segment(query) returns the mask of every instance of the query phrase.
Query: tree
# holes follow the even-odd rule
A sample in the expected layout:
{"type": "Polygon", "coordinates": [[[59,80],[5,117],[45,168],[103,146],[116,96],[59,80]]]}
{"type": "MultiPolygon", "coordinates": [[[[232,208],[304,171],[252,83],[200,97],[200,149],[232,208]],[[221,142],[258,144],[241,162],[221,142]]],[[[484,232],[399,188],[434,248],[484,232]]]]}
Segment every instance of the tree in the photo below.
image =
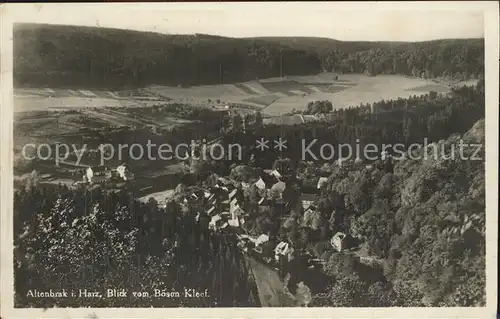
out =
{"type": "Polygon", "coordinates": [[[412,135],[414,127],[413,126],[413,122],[411,118],[410,118],[404,122],[404,134],[405,144],[409,145],[407,144],[410,142],[412,135]]]}
{"type": "Polygon", "coordinates": [[[243,126],[243,119],[241,115],[237,114],[236,114],[231,117],[231,130],[237,132],[241,130],[243,126]]]}
{"type": "Polygon", "coordinates": [[[263,123],[263,120],[262,115],[260,111],[257,111],[255,114],[255,125],[257,129],[261,127],[263,123]]]}

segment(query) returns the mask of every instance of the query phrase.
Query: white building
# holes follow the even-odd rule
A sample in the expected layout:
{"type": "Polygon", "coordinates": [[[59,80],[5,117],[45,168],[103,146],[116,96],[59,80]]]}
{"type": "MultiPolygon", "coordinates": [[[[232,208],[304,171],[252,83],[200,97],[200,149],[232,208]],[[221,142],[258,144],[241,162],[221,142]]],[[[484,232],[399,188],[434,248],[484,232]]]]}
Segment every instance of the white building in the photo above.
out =
{"type": "Polygon", "coordinates": [[[273,171],[269,172],[269,175],[271,175],[275,177],[275,178],[279,180],[280,178],[281,180],[282,176],[277,170],[271,170],[273,171]]]}
{"type": "Polygon", "coordinates": [[[117,171],[118,176],[124,180],[130,180],[134,179],[134,175],[130,170],[126,164],[122,164],[116,168],[116,173],[117,171]]]}
{"type": "Polygon", "coordinates": [[[337,232],[332,238],[330,242],[333,248],[340,252],[340,251],[351,248],[352,241],[352,237],[341,232],[337,232]]]}
{"type": "Polygon", "coordinates": [[[264,190],[266,189],[266,184],[262,178],[258,178],[260,179],[256,182],[255,181],[255,185],[257,186],[257,188],[264,190]]]}
{"type": "Polygon", "coordinates": [[[261,234],[255,241],[256,242],[254,242],[256,246],[259,246],[269,241],[269,236],[265,234],[261,234]]]}
{"type": "Polygon", "coordinates": [[[317,184],[317,189],[321,189],[328,181],[328,178],[324,177],[320,177],[317,184]]]}
{"type": "Polygon", "coordinates": [[[288,243],[284,242],[280,242],[276,247],[274,251],[275,251],[275,258],[278,263],[280,259],[284,257],[289,261],[292,259],[293,254],[294,250],[292,246],[288,243]]]}
{"type": "Polygon", "coordinates": [[[210,223],[209,221],[209,229],[214,230],[216,230],[220,228],[222,223],[222,219],[220,215],[216,214],[218,215],[212,216],[210,223]]]}
{"type": "Polygon", "coordinates": [[[109,176],[108,175],[109,171],[107,167],[103,166],[97,166],[93,167],[88,167],[85,173],[86,178],[89,183],[96,183],[105,181],[109,176]]]}

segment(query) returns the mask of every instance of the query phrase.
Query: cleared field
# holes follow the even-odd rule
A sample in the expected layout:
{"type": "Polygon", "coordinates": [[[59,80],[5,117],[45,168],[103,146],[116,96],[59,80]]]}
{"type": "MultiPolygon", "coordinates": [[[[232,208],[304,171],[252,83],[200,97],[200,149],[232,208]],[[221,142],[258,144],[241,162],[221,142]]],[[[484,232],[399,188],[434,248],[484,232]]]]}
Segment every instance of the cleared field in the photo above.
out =
{"type": "Polygon", "coordinates": [[[236,87],[244,94],[253,95],[257,94],[256,93],[256,92],[252,90],[252,89],[245,85],[240,83],[236,83],[235,86],[236,87]]]}
{"type": "Polygon", "coordinates": [[[244,85],[257,94],[267,94],[271,93],[267,88],[263,86],[260,82],[256,81],[250,81],[252,82],[247,82],[242,84],[244,85]]]}
{"type": "Polygon", "coordinates": [[[390,75],[368,76],[360,74],[344,74],[322,73],[317,75],[303,76],[287,76],[283,78],[273,78],[234,84],[208,85],[189,87],[178,87],[153,85],[142,89],[115,91],[77,89],[73,90],[55,89],[15,89],[14,105],[16,112],[25,111],[43,110],[59,108],[118,107],[140,107],[156,105],[164,103],[168,100],[195,105],[201,107],[222,107],[230,103],[250,106],[256,109],[261,108],[267,115],[278,115],[287,113],[294,109],[300,110],[305,108],[308,102],[319,100],[331,100],[335,108],[341,108],[358,105],[362,103],[371,103],[384,99],[391,99],[423,94],[430,91],[443,92],[448,92],[453,85],[474,84],[475,81],[462,82],[429,80],[404,76],[390,75]]]}
{"type": "Polygon", "coordinates": [[[285,81],[277,82],[263,82],[262,85],[264,87],[268,90],[272,92],[281,92],[288,95],[300,95],[304,93],[298,93],[293,91],[298,91],[306,93],[314,92],[313,91],[305,85],[289,80],[283,80],[285,81]]]}
{"type": "Polygon", "coordinates": [[[57,114],[57,112],[53,112],[53,114],[49,114],[38,117],[24,116],[16,116],[14,122],[14,139],[16,142],[24,137],[33,137],[51,135],[59,135],[65,133],[77,132],[79,130],[83,128],[88,128],[101,127],[106,125],[106,123],[101,117],[91,118],[86,117],[81,114],[57,114]]]}
{"type": "Polygon", "coordinates": [[[248,99],[243,100],[244,102],[248,102],[257,104],[262,106],[266,106],[269,105],[284,96],[282,95],[273,94],[269,95],[266,95],[255,97],[248,99]]]}
{"type": "Polygon", "coordinates": [[[75,89],[41,88],[39,89],[27,88],[16,88],[14,91],[14,111],[17,112],[65,108],[107,107],[138,106],[149,106],[167,101],[140,89],[119,91],[119,92],[99,90],[75,89]]]}
{"type": "Polygon", "coordinates": [[[422,92],[428,92],[432,91],[439,92],[447,92],[449,91],[449,87],[439,84],[426,84],[424,85],[414,87],[407,90],[417,92],[419,91],[422,92]]]}
{"type": "Polygon", "coordinates": [[[120,100],[109,98],[93,98],[71,97],[72,96],[64,97],[55,97],[51,98],[35,97],[25,98],[27,97],[18,97],[14,96],[14,112],[32,111],[54,109],[82,108],[103,107],[118,107],[137,106],[141,106],[141,103],[131,100],[120,100]]]}
{"type": "Polygon", "coordinates": [[[174,195],[175,191],[174,189],[168,189],[166,190],[149,194],[142,197],[138,198],[139,201],[146,203],[152,198],[156,200],[159,204],[164,205],[165,205],[165,201],[170,198],[174,195]]]}
{"type": "Polygon", "coordinates": [[[146,89],[153,93],[158,95],[176,100],[182,98],[205,99],[211,98],[212,99],[222,98],[225,96],[246,97],[252,94],[244,92],[241,86],[237,86],[232,84],[224,84],[222,85],[215,85],[197,86],[185,88],[174,87],[164,86],[151,86],[146,89]]]}
{"type": "MultiPolygon", "coordinates": [[[[308,102],[312,102],[318,100],[330,100],[333,104],[334,108],[344,108],[361,104],[372,103],[382,100],[395,99],[399,97],[404,98],[414,95],[420,95],[430,91],[447,92],[451,89],[445,85],[434,82],[430,80],[393,75],[382,75],[371,77],[359,74],[349,74],[347,75],[340,75],[340,79],[344,81],[342,87],[337,81],[333,86],[329,86],[328,92],[313,92],[304,97],[294,96],[284,97],[274,102],[265,109],[266,114],[273,116],[284,114],[289,112],[293,109],[302,110],[306,109],[308,102]]],[[[304,80],[304,76],[300,79],[304,80]]]]}

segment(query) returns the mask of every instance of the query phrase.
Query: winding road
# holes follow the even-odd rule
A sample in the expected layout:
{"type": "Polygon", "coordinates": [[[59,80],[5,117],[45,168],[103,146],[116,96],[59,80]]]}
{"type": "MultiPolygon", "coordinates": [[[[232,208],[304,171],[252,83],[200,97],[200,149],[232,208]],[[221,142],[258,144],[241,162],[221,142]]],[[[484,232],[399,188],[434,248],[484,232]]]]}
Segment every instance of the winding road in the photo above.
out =
{"type": "Polygon", "coordinates": [[[256,283],[261,306],[262,307],[293,307],[298,306],[298,303],[294,296],[292,295],[286,290],[283,282],[278,275],[275,270],[249,256],[245,255],[245,259],[246,259],[254,277],[256,283]]]}

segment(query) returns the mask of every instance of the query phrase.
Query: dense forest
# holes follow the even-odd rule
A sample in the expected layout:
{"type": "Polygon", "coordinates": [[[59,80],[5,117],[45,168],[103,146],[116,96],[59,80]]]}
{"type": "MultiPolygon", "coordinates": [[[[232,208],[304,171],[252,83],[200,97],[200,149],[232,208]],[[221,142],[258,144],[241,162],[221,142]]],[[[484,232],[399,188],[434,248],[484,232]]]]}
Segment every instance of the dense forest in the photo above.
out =
{"type": "Polygon", "coordinates": [[[378,74],[400,74],[418,77],[431,78],[441,77],[450,79],[465,80],[472,78],[479,78],[484,72],[484,42],[480,39],[469,39],[467,40],[441,40],[411,43],[396,44],[387,48],[372,48],[368,50],[355,52],[349,54],[338,50],[330,52],[323,57],[322,66],[324,70],[346,73],[364,73],[374,76],[378,74]]]}
{"type": "Polygon", "coordinates": [[[401,74],[422,77],[441,77],[459,79],[476,78],[484,72],[484,39],[442,40],[415,43],[389,42],[347,42],[318,38],[232,38],[202,35],[171,35],[125,30],[72,26],[17,24],[14,29],[14,79],[17,86],[75,86],[117,88],[143,86],[148,84],[189,85],[231,83],[285,75],[305,75],[328,71],[348,73],[387,74],[401,74]]]}

